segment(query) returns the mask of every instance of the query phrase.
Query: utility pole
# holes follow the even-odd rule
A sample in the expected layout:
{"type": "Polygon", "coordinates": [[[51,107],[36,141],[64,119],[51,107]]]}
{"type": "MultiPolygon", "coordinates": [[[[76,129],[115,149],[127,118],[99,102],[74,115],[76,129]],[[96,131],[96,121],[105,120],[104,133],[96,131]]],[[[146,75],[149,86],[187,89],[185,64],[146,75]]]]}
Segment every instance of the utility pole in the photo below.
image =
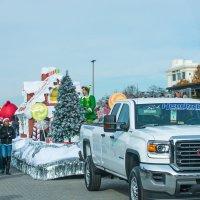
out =
{"type": "Polygon", "coordinates": [[[93,91],[93,95],[95,95],[95,72],[94,63],[97,61],[95,60],[90,61],[92,62],[92,83],[93,91]]]}

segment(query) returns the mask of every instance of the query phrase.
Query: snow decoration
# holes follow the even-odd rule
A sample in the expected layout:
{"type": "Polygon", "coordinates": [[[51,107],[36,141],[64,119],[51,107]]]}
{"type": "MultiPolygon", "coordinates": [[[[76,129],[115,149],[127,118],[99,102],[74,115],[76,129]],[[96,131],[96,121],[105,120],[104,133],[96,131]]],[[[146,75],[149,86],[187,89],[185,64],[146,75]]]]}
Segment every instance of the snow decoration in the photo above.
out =
{"type": "Polygon", "coordinates": [[[79,161],[78,153],[80,150],[78,143],[68,145],[66,144],[47,144],[43,142],[34,141],[30,139],[18,139],[13,142],[13,146],[12,165],[23,172],[29,174],[32,178],[42,180],[56,179],[56,178],[75,175],[83,175],[83,162],[79,161]]]}
{"type": "Polygon", "coordinates": [[[82,88],[80,82],[74,81],[76,82],[73,82],[74,87],[75,85],[76,91],[79,95],[82,93],[82,88]]]}
{"type": "Polygon", "coordinates": [[[22,94],[25,95],[29,94],[34,93],[40,89],[44,83],[43,81],[33,81],[29,82],[27,81],[23,83],[23,89],[22,94]]]}

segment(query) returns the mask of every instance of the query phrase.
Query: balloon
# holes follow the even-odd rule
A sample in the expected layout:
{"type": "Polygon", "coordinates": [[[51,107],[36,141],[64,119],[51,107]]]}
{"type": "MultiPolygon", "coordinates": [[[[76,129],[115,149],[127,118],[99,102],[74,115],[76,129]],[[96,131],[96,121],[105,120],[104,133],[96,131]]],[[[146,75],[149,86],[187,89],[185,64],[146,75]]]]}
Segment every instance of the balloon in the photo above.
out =
{"type": "Polygon", "coordinates": [[[17,106],[9,101],[7,101],[2,107],[0,113],[0,117],[7,118],[11,119],[14,115],[17,109],[17,106]]]}
{"type": "Polygon", "coordinates": [[[37,121],[43,121],[48,115],[48,109],[46,105],[42,103],[37,103],[31,106],[31,111],[33,119],[35,119],[37,121]]]}
{"type": "Polygon", "coordinates": [[[1,107],[0,108],[0,118],[2,118],[1,107]]]}
{"type": "Polygon", "coordinates": [[[123,93],[115,93],[111,96],[110,97],[108,101],[109,107],[112,108],[116,102],[116,101],[128,99],[127,98],[123,93]]]}

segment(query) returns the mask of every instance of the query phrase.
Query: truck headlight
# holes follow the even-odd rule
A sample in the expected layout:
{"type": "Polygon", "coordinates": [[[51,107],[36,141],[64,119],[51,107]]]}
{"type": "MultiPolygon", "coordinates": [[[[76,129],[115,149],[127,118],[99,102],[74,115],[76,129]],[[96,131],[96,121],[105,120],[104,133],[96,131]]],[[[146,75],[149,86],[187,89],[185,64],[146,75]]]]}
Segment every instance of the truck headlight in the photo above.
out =
{"type": "Polygon", "coordinates": [[[160,154],[169,153],[170,149],[170,145],[169,142],[165,141],[149,141],[147,147],[147,151],[150,153],[155,153],[160,154]]]}

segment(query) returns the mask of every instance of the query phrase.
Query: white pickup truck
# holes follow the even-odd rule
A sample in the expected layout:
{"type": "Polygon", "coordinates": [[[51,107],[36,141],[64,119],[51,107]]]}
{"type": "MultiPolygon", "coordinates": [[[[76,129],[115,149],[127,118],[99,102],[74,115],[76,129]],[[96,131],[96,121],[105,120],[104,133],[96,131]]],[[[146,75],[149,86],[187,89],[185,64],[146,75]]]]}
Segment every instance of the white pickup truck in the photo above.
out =
{"type": "Polygon", "coordinates": [[[82,151],[80,156],[85,160],[85,182],[86,186],[89,191],[96,191],[100,189],[101,181],[101,177],[109,174],[116,176],[129,182],[130,194],[130,200],[163,199],[200,199],[200,101],[191,99],[167,98],[145,98],[141,99],[131,99],[117,102],[114,106],[109,115],[104,117],[104,121],[89,125],[83,125],[81,128],[81,145],[82,151]]]}

